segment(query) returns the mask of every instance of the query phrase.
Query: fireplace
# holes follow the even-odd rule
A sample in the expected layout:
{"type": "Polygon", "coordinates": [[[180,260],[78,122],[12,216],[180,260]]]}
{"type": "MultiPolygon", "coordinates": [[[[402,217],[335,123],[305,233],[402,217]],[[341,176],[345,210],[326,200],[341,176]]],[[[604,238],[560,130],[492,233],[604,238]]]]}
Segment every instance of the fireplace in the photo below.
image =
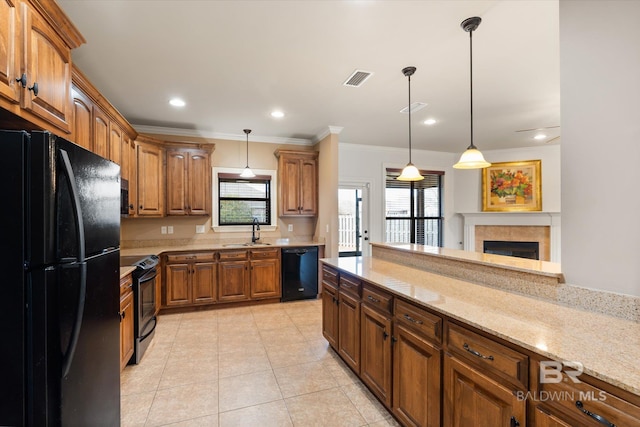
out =
{"type": "Polygon", "coordinates": [[[483,243],[483,252],[485,253],[509,256],[532,259],[539,260],[539,242],[506,241],[494,240],[485,240],[483,243]]]}

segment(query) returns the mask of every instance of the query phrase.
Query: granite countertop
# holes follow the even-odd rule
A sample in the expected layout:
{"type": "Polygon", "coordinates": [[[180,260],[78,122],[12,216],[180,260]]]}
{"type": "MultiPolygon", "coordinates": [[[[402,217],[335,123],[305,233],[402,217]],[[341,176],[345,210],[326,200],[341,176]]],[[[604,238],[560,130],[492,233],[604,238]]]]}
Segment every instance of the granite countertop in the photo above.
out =
{"type": "Polygon", "coordinates": [[[124,267],[120,267],[120,279],[124,278],[125,277],[136,269],[135,267],[131,266],[128,266],[124,267]]]}
{"type": "Polygon", "coordinates": [[[442,258],[495,267],[496,266],[506,269],[517,271],[533,273],[546,276],[555,277],[564,282],[560,264],[544,261],[513,257],[508,257],[485,253],[420,245],[417,244],[379,243],[370,242],[372,246],[376,246],[415,253],[427,256],[435,256],[442,258]]]}
{"type": "Polygon", "coordinates": [[[121,256],[152,255],[159,255],[163,253],[170,252],[197,251],[226,250],[232,250],[258,248],[266,248],[275,247],[279,248],[286,247],[317,246],[324,246],[324,243],[305,241],[293,241],[289,242],[284,239],[279,239],[273,242],[260,243],[244,246],[236,242],[216,243],[202,243],[182,245],[162,245],[120,249],[121,256]]]}
{"type": "Polygon", "coordinates": [[[444,276],[371,257],[323,258],[324,263],[353,274],[418,304],[463,322],[519,346],[548,358],[563,362],[579,362],[583,364],[585,373],[640,396],[640,371],[638,367],[638,355],[640,351],[640,323],[582,310],[444,276]]]}

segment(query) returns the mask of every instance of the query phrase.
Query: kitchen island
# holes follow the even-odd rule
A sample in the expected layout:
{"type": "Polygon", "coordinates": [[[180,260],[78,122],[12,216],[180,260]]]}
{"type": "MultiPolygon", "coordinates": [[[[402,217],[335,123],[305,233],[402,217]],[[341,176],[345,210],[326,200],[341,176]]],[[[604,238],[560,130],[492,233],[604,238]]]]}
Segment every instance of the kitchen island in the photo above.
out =
{"type": "Polygon", "coordinates": [[[484,414],[496,408],[495,419],[539,425],[552,419],[560,425],[600,425],[592,415],[605,418],[617,425],[640,425],[640,373],[637,356],[640,352],[640,323],[576,308],[553,301],[554,291],[565,282],[557,265],[494,255],[479,254],[413,245],[392,245],[374,244],[372,257],[339,258],[323,259],[323,292],[325,336],[343,359],[404,424],[426,425],[436,408],[442,408],[442,419],[447,426],[468,416],[482,426],[482,415],[465,413],[465,407],[484,405],[484,414]],[[422,401],[421,406],[430,405],[431,411],[422,412],[411,401],[411,379],[407,375],[417,376],[413,380],[441,384],[433,376],[442,377],[442,388],[437,395],[443,401],[422,401]],[[415,335],[430,346],[429,356],[414,357],[410,367],[404,361],[418,354],[415,335]],[[420,378],[420,364],[430,367],[430,374],[420,378]],[[413,334],[413,344],[401,339],[404,332],[413,334]],[[372,367],[390,363],[386,371],[372,367]]]}

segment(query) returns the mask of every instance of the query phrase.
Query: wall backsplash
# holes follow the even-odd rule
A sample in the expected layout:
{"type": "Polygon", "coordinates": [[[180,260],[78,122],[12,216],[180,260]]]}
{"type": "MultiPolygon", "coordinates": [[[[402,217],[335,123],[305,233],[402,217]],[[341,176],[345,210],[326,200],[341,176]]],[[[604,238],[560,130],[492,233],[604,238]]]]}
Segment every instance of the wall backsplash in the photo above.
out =
{"type": "MultiPolygon", "coordinates": [[[[211,217],[185,217],[171,216],[160,218],[123,218],[121,222],[121,248],[129,248],[151,246],[156,245],[160,242],[168,245],[182,245],[192,243],[245,242],[251,240],[251,232],[215,232],[211,227],[211,217]],[[160,229],[164,226],[173,226],[173,234],[162,234],[160,229]],[[205,233],[196,233],[196,226],[204,226],[205,233]]],[[[261,231],[261,239],[266,242],[282,238],[288,238],[292,240],[309,241],[313,239],[316,222],[316,218],[287,218],[286,220],[278,219],[278,228],[274,231],[261,231]],[[290,224],[294,227],[292,232],[287,231],[290,224]]]]}

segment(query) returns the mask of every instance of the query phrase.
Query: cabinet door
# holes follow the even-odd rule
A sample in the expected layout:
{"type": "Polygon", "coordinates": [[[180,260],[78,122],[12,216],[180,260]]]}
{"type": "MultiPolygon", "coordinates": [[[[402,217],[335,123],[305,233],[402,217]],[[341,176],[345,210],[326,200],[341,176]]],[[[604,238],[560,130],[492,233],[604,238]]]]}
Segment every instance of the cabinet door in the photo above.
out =
{"type": "Polygon", "coordinates": [[[190,269],[190,264],[168,264],[166,267],[166,275],[165,279],[166,287],[166,307],[176,306],[187,305],[191,303],[191,296],[189,283],[190,269]]]}
{"type": "Polygon", "coordinates": [[[35,90],[23,89],[22,107],[38,116],[67,133],[71,131],[71,116],[72,112],[70,91],[71,85],[71,54],[70,49],[41,16],[25,3],[22,3],[26,51],[24,68],[27,74],[27,87],[34,87],[37,83],[37,95],[35,90]]]}
{"type": "Polygon", "coordinates": [[[244,300],[249,300],[248,261],[227,261],[218,263],[218,302],[224,302],[244,300]]]}
{"type": "Polygon", "coordinates": [[[300,186],[300,205],[301,209],[300,214],[313,216],[317,214],[317,161],[314,159],[304,159],[300,161],[301,179],[299,184],[300,186]]]}
{"type": "Polygon", "coordinates": [[[339,340],[338,339],[339,353],[343,359],[356,373],[360,374],[360,301],[352,296],[340,290],[339,293],[339,340]]]}
{"type": "Polygon", "coordinates": [[[322,321],[323,335],[334,349],[334,350],[338,351],[338,334],[339,320],[338,299],[337,290],[327,285],[323,281],[322,300],[322,306],[323,312],[322,321]]]}
{"type": "Polygon", "coordinates": [[[511,421],[512,417],[518,422],[520,427],[525,427],[526,423],[525,415],[526,401],[518,399],[513,389],[507,387],[488,376],[449,355],[445,355],[444,362],[444,409],[443,419],[444,425],[454,427],[470,426],[477,427],[491,427],[516,425],[511,421]]]}
{"type": "Polygon", "coordinates": [[[266,259],[264,260],[259,260],[251,261],[250,272],[250,294],[252,299],[273,298],[277,298],[281,296],[280,276],[280,259],[266,259]]]}
{"type": "Polygon", "coordinates": [[[128,292],[122,299],[120,302],[120,316],[121,320],[120,327],[120,365],[121,371],[125,367],[133,354],[134,350],[134,317],[133,292],[128,292]]]}
{"type": "Polygon", "coordinates": [[[96,106],[94,106],[92,111],[93,123],[93,151],[97,154],[105,158],[109,158],[110,153],[109,150],[109,117],[96,106]]]}
{"type": "Polygon", "coordinates": [[[299,183],[301,178],[300,163],[299,159],[284,158],[282,161],[282,171],[280,175],[281,180],[280,184],[281,188],[281,198],[280,202],[282,207],[281,215],[298,215],[300,211],[299,183]]]}
{"type": "Polygon", "coordinates": [[[137,161],[138,171],[137,178],[138,216],[164,216],[164,201],[165,197],[164,192],[163,165],[163,153],[161,148],[152,144],[148,144],[140,143],[137,148],[137,161]]]}
{"type": "Polygon", "coordinates": [[[364,383],[368,385],[370,389],[387,407],[391,406],[392,369],[391,352],[391,319],[381,314],[366,304],[362,304],[361,311],[361,378],[364,383]]]}
{"type": "Polygon", "coordinates": [[[187,153],[181,151],[167,150],[166,169],[167,191],[167,215],[187,215],[188,212],[187,207],[187,153]]]}
{"type": "Polygon", "coordinates": [[[539,406],[535,406],[531,411],[531,415],[530,424],[536,427],[572,427],[573,424],[565,421],[553,414],[545,408],[539,406]]]}
{"type": "Polygon", "coordinates": [[[207,263],[194,263],[192,269],[191,280],[193,303],[199,304],[202,303],[213,303],[216,299],[215,289],[216,279],[216,271],[215,264],[211,262],[207,263]]]}
{"type": "Polygon", "coordinates": [[[138,169],[137,162],[137,152],[135,140],[131,140],[128,147],[130,163],[129,166],[129,216],[132,217],[136,215],[137,211],[137,173],[138,169]]]}
{"type": "Polygon", "coordinates": [[[129,148],[130,144],[129,137],[123,133],[121,141],[121,163],[120,161],[121,169],[121,177],[124,179],[129,180],[130,160],[130,152],[129,148]]]}
{"type": "Polygon", "coordinates": [[[19,76],[19,46],[18,42],[20,33],[18,15],[15,0],[0,0],[0,95],[14,103],[19,102],[19,90],[21,89],[16,81],[19,76]]]}
{"type": "Polygon", "coordinates": [[[115,122],[111,121],[110,123],[109,144],[109,159],[114,162],[121,165],[122,149],[122,132],[119,126],[115,122]]]}
{"type": "Polygon", "coordinates": [[[395,340],[393,352],[393,412],[403,425],[411,426],[440,427],[441,397],[441,350],[416,333],[400,323],[395,322],[393,334],[395,340]]]}
{"type": "Polygon", "coordinates": [[[190,215],[206,215],[210,214],[211,204],[210,200],[211,190],[210,167],[209,154],[207,151],[191,152],[188,161],[188,178],[187,182],[188,186],[188,201],[187,206],[190,215]]]}
{"type": "Polygon", "coordinates": [[[93,152],[92,111],[93,105],[86,95],[82,93],[79,89],[72,88],[73,118],[73,122],[72,133],[70,137],[73,142],[93,152]]]}

